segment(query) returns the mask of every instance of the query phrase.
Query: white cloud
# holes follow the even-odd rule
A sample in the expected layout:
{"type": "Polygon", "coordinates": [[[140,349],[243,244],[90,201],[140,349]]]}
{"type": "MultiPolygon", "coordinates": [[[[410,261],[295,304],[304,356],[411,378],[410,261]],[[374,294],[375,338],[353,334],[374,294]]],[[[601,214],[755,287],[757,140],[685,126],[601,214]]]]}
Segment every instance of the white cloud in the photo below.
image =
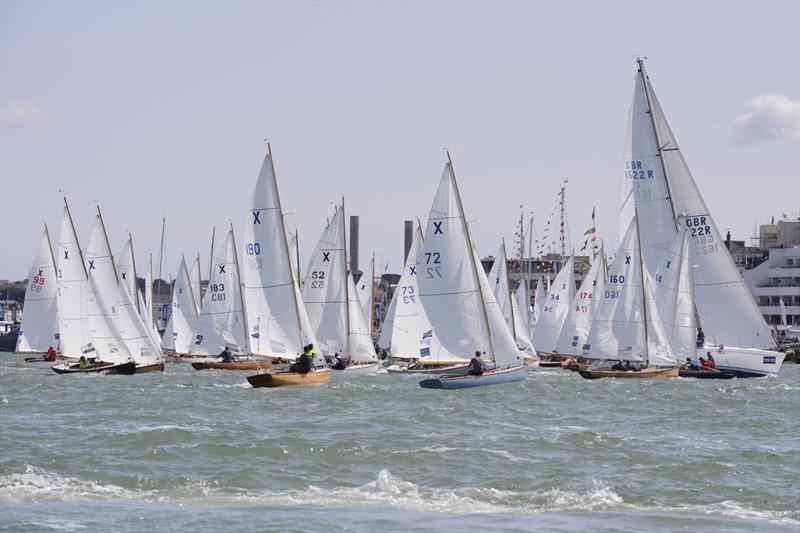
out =
{"type": "Polygon", "coordinates": [[[54,118],[51,114],[42,109],[39,105],[31,102],[21,101],[13,101],[0,108],[0,122],[7,124],[23,124],[48,122],[54,118]]]}
{"type": "Polygon", "coordinates": [[[748,103],[744,112],[734,119],[731,129],[731,141],[737,145],[748,145],[783,139],[797,139],[800,126],[800,103],[781,94],[765,94],[752,98],[748,103]]]}

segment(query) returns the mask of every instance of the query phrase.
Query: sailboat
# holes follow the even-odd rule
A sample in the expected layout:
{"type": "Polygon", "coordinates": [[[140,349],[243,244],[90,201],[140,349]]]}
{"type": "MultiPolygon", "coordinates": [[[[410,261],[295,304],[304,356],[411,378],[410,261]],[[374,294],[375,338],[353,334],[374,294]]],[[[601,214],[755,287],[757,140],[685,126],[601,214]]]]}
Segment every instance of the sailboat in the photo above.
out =
{"type": "Polygon", "coordinates": [[[583,352],[583,347],[586,342],[592,323],[592,319],[604,290],[607,273],[604,251],[601,247],[600,253],[596,256],[579,289],[575,295],[559,336],[556,347],[556,353],[563,356],[580,357],[583,352]]]}
{"type": "Polygon", "coordinates": [[[424,240],[419,258],[421,273],[418,280],[421,298],[427,315],[433,326],[430,349],[430,355],[461,362],[468,362],[472,354],[477,351],[487,354],[493,368],[480,375],[442,375],[419,382],[421,387],[456,389],[519,381],[527,379],[527,368],[514,337],[505,320],[478,257],[466,219],[451,158],[449,154],[429,215],[424,240]]]}
{"type": "Polygon", "coordinates": [[[609,271],[604,289],[592,320],[592,325],[583,352],[586,357],[597,360],[585,369],[578,370],[581,376],[588,379],[608,377],[633,378],[645,378],[658,376],[677,377],[678,370],[668,334],[655,301],[654,282],[645,267],[640,242],[636,215],[621,242],[614,261],[609,271]],[[623,360],[627,366],[623,367],[623,360]]]}
{"type": "MultiPolygon", "coordinates": [[[[246,313],[250,327],[250,342],[252,353],[277,360],[290,361],[296,360],[306,346],[318,344],[315,334],[300,292],[293,256],[296,252],[288,242],[284,217],[270,145],[260,171],[251,202],[245,234],[244,290],[247,304],[246,313]]],[[[311,383],[328,383],[332,373],[321,356],[315,355],[312,360],[311,371],[307,373],[292,372],[288,368],[247,377],[253,387],[271,387],[311,383]]]]}
{"type": "Polygon", "coordinates": [[[161,348],[180,356],[188,356],[194,337],[194,331],[198,318],[194,287],[191,281],[184,257],[182,255],[178,271],[173,287],[171,306],[172,310],[161,343],[161,348]]]}
{"type": "MultiPolygon", "coordinates": [[[[566,319],[575,294],[574,271],[574,257],[570,257],[563,265],[550,287],[544,300],[541,305],[541,310],[534,329],[534,345],[540,355],[545,354],[555,355],[557,351],[557,345],[560,333],[566,319]]],[[[558,359],[548,361],[540,361],[540,367],[561,367],[561,363],[558,359]]]]}
{"type": "MultiPolygon", "coordinates": [[[[508,261],[505,243],[504,239],[489,273],[489,279],[494,281],[493,292],[503,315],[516,340],[518,347],[523,353],[523,358],[528,362],[536,366],[538,359],[531,340],[526,331],[526,326],[515,297],[511,289],[508,268],[508,261]]],[[[522,284],[518,290],[525,292],[522,284]]]]}
{"type": "Polygon", "coordinates": [[[649,272],[653,275],[682,224],[689,233],[693,249],[694,296],[699,326],[704,329],[705,345],[697,348],[697,354],[713,351],[717,368],[730,371],[741,377],[763,376],[777,374],[785,355],[775,350],[775,341],[737,269],[689,169],[646,74],[643,61],[639,58],[633,100],[629,115],[628,135],[619,211],[618,230],[626,228],[636,207],[642,217],[640,221],[643,252],[649,272]]]}
{"type": "Polygon", "coordinates": [[[129,237],[116,263],[119,282],[121,284],[125,284],[137,311],[146,327],[147,333],[155,346],[159,346],[161,342],[161,338],[153,323],[152,317],[152,313],[148,311],[141,293],[138,288],[138,280],[133,249],[132,238],[129,232],[129,237]]]}
{"type": "MultiPolygon", "coordinates": [[[[214,268],[195,328],[195,336],[189,350],[190,356],[217,357],[226,347],[232,354],[248,356],[247,334],[235,239],[232,224],[225,241],[214,262],[214,268]]],[[[229,367],[220,365],[235,365],[235,363],[193,362],[192,366],[197,370],[210,369],[256,369],[255,363],[250,368],[229,367]]]]}
{"type": "Polygon", "coordinates": [[[66,361],[53,365],[52,370],[60,374],[93,373],[134,374],[136,365],[131,355],[120,340],[121,336],[113,320],[110,305],[102,299],[94,277],[89,277],[66,198],[58,247],[57,277],[58,281],[57,308],[61,354],[66,361]],[[89,363],[82,367],[79,360],[83,356],[89,363]]]}
{"type": "Polygon", "coordinates": [[[380,369],[371,334],[352,276],[348,271],[345,229],[345,209],[343,200],[342,205],[337,207],[334,215],[325,229],[312,255],[307,271],[302,291],[310,322],[317,338],[319,351],[326,356],[337,354],[346,362],[345,372],[374,373],[380,369]]]}
{"type": "MultiPolygon", "coordinates": [[[[53,255],[48,228],[45,224],[43,233],[31,267],[25,294],[25,307],[16,347],[16,354],[41,354],[48,351],[50,347],[58,348],[57,285],[55,259],[53,255]]],[[[29,357],[24,360],[29,364],[39,364],[51,366],[54,361],[48,361],[41,357],[29,357]]]]}

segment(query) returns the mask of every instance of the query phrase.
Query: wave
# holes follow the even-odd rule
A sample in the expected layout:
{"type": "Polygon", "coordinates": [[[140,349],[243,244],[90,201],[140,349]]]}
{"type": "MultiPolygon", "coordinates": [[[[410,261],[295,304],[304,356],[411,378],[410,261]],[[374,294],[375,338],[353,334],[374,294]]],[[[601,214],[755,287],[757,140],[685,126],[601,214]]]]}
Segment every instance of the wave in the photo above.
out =
{"type": "Polygon", "coordinates": [[[215,483],[192,481],[164,490],[131,489],[60,475],[29,465],[23,473],[0,476],[0,504],[20,504],[47,501],[139,501],[185,505],[216,505],[284,507],[306,506],[332,508],[374,507],[402,509],[424,512],[459,515],[480,514],[528,515],[552,512],[588,512],[619,511],[643,513],[654,512],[676,512],[689,515],[718,515],[745,520],[764,521],[783,525],[800,526],[800,516],[792,511],[758,510],[731,500],[705,505],[651,506],[628,503],[610,486],[595,480],[583,491],[554,489],[531,491],[516,491],[482,487],[445,488],[425,487],[396,478],[386,469],[380,470],[375,480],[360,486],[328,489],[312,486],[302,490],[233,492],[229,488],[226,492],[215,483]]]}

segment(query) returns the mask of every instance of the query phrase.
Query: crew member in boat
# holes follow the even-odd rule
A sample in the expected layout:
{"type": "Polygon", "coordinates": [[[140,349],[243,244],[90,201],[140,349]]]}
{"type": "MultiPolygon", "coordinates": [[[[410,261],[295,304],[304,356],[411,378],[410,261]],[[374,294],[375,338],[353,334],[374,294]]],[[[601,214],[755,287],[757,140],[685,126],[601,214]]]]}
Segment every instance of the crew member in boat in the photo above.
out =
{"type": "Polygon", "coordinates": [[[685,364],[683,365],[683,369],[684,368],[692,370],[699,370],[699,365],[698,361],[687,356],[685,364]]]}
{"type": "Polygon", "coordinates": [[[222,359],[221,363],[232,363],[237,361],[231,353],[227,345],[223,348],[225,349],[220,353],[218,357],[222,359]]]}
{"type": "Polygon", "coordinates": [[[87,360],[85,356],[81,355],[80,359],[79,360],[78,365],[81,370],[83,370],[87,369],[91,367],[91,363],[87,360]]]}
{"type": "Polygon", "coordinates": [[[706,358],[710,365],[710,368],[714,369],[715,367],[715,361],[711,351],[707,351],[706,358]]]}
{"type": "Polygon", "coordinates": [[[310,372],[311,368],[314,351],[312,343],[304,347],[304,353],[298,358],[297,362],[292,365],[288,371],[293,372],[305,374],[310,372]]]}
{"type": "Polygon", "coordinates": [[[623,365],[621,361],[618,360],[617,359],[611,367],[611,371],[626,371],[627,369],[625,365],[623,365]]]}
{"type": "Polygon", "coordinates": [[[470,361],[470,366],[469,375],[479,376],[483,374],[485,367],[481,358],[481,351],[476,349],[475,355],[470,361]]]}
{"type": "Polygon", "coordinates": [[[702,370],[712,370],[713,368],[710,362],[706,359],[702,357],[700,357],[699,362],[700,360],[700,365],[702,370]]]}
{"type": "Polygon", "coordinates": [[[702,348],[704,346],[705,340],[705,335],[701,326],[697,328],[696,345],[698,348],[702,348]]]}
{"type": "Polygon", "coordinates": [[[56,351],[53,346],[50,346],[45,354],[44,353],[43,360],[46,361],[50,361],[48,362],[56,361],[58,355],[56,351]]]}
{"type": "Polygon", "coordinates": [[[639,371],[640,369],[636,363],[631,361],[625,361],[625,370],[628,371],[639,371]]]}
{"type": "Polygon", "coordinates": [[[344,359],[340,356],[338,352],[333,355],[335,356],[331,359],[331,368],[338,370],[344,370],[346,366],[344,359]]]}

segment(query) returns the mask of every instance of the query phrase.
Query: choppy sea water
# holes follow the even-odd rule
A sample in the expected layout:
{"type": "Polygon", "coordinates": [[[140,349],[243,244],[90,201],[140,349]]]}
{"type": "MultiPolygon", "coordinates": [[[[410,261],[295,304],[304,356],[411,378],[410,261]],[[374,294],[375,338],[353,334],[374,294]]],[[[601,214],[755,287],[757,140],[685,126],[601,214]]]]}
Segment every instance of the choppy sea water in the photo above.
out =
{"type": "Polygon", "coordinates": [[[0,354],[0,530],[17,531],[443,531],[636,531],[671,530],[710,531],[797,531],[800,527],[800,366],[786,364],[778,377],[721,381],[676,379],[587,381],[568,371],[538,370],[526,382],[460,391],[422,390],[413,377],[382,374],[369,377],[334,377],[329,385],[253,390],[245,381],[246,372],[196,371],[186,364],[168,364],[166,373],[131,376],[60,376],[45,368],[18,368],[13,354],[0,354]]]}

